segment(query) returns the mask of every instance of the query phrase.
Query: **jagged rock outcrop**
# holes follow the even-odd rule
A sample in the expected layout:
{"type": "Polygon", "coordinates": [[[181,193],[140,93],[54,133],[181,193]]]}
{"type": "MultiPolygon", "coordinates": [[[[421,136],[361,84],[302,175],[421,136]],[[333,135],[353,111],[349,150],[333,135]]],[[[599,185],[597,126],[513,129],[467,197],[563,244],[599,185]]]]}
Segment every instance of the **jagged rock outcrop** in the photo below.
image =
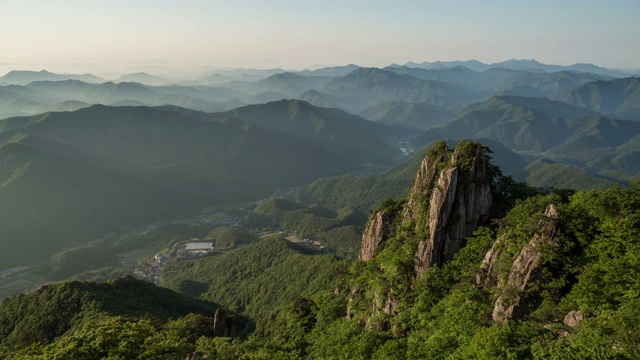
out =
{"type": "Polygon", "coordinates": [[[491,179],[486,148],[479,144],[461,141],[452,154],[437,148],[423,162],[414,184],[405,212],[404,219],[415,219],[416,226],[429,236],[419,243],[414,262],[416,275],[420,276],[426,269],[436,265],[441,265],[452,258],[464,244],[466,238],[472,235],[475,230],[489,220],[492,202],[491,179]]]}
{"type": "Polygon", "coordinates": [[[363,234],[361,248],[361,252],[360,256],[361,260],[367,261],[374,257],[376,250],[384,246],[384,242],[388,239],[395,216],[395,214],[387,210],[379,210],[371,217],[363,234]]]}
{"type": "Polygon", "coordinates": [[[513,263],[506,282],[498,284],[498,288],[503,294],[496,300],[492,316],[494,321],[505,323],[509,320],[516,320],[527,314],[529,310],[529,304],[526,292],[537,281],[541,279],[540,265],[543,254],[539,247],[544,244],[555,246],[554,240],[560,216],[560,214],[555,204],[550,204],[546,209],[541,220],[538,222],[538,230],[529,242],[524,247],[513,263]]]}
{"type": "Polygon", "coordinates": [[[420,212],[424,201],[432,191],[437,168],[439,164],[446,162],[448,154],[448,148],[446,142],[443,141],[436,144],[434,148],[430,151],[422,162],[417,174],[410,193],[408,202],[405,209],[404,218],[405,222],[412,219],[419,222],[424,221],[422,214],[420,212]]]}
{"type": "Polygon", "coordinates": [[[498,267],[498,262],[504,248],[506,239],[507,239],[506,234],[499,237],[485,256],[481,265],[478,273],[476,276],[476,283],[484,287],[488,287],[497,285],[498,267]]]}
{"type": "Polygon", "coordinates": [[[385,202],[372,216],[363,235],[360,258],[367,261],[377,256],[383,248],[387,250],[393,245],[385,243],[397,235],[406,242],[401,245],[394,243],[394,249],[403,248],[396,258],[392,253],[382,259],[393,258],[397,263],[387,263],[383,260],[375,264],[380,272],[373,272],[380,277],[381,283],[388,283],[388,287],[353,288],[347,308],[347,319],[356,318],[368,327],[381,330],[394,329],[389,319],[398,313],[400,300],[406,291],[411,288],[415,278],[421,276],[427,268],[441,265],[452,258],[465,244],[466,238],[473,235],[474,231],[489,220],[493,201],[491,187],[493,172],[488,161],[488,149],[480,144],[468,141],[461,141],[452,152],[445,141],[441,141],[429,150],[419,169],[406,202],[385,202]],[[358,307],[354,307],[356,299],[367,299],[358,307]],[[405,272],[413,265],[415,273],[405,272]],[[401,286],[393,287],[394,282],[401,286]]]}
{"type": "Polygon", "coordinates": [[[237,328],[236,323],[234,317],[229,315],[224,311],[220,309],[217,309],[214,316],[214,337],[237,337],[237,328]]]}

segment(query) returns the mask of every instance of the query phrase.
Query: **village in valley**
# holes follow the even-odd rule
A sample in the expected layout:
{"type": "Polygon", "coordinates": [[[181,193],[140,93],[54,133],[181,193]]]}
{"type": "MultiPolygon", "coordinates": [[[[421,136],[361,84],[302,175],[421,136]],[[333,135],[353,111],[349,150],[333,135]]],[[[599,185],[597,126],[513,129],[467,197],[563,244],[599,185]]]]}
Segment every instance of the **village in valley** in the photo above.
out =
{"type": "MultiPolygon", "coordinates": [[[[120,233],[110,233],[88,242],[84,247],[103,247],[115,249],[117,260],[121,268],[138,278],[151,282],[158,286],[162,284],[162,276],[165,265],[172,261],[187,261],[229,252],[259,239],[278,236],[296,244],[322,252],[328,252],[325,244],[315,239],[299,237],[295,234],[277,230],[249,230],[245,226],[250,214],[250,209],[264,202],[269,198],[234,208],[216,209],[205,209],[200,212],[173,219],[163,219],[120,233]],[[244,236],[244,240],[221,241],[216,232],[224,232],[228,229],[234,229],[234,237],[244,236]]],[[[30,292],[51,281],[42,272],[51,264],[42,264],[42,269],[24,266],[0,269],[0,299],[16,294],[30,292]]],[[[271,197],[287,198],[297,202],[300,188],[278,189],[271,197]]],[[[81,275],[78,280],[85,280],[81,275]]]]}

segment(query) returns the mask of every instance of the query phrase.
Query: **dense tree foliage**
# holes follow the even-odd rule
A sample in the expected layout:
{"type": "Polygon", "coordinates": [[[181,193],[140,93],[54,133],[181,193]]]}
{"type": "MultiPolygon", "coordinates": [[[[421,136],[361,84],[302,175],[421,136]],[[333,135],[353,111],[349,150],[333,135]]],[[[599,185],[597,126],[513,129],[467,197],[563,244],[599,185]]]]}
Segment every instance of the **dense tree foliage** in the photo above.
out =
{"type": "MultiPolygon", "coordinates": [[[[640,353],[640,182],[632,182],[628,188],[613,187],[603,190],[579,191],[556,191],[544,194],[509,177],[495,177],[492,186],[503,213],[486,227],[480,227],[453,259],[416,276],[413,259],[419,239],[426,237],[412,222],[395,224],[397,229],[370,261],[342,260],[273,236],[232,251],[196,260],[175,260],[164,269],[165,287],[214,302],[250,318],[236,323],[249,325],[238,338],[214,337],[212,314],[217,306],[125,277],[106,284],[75,282],[49,285],[33,293],[3,300],[0,306],[0,358],[14,359],[167,358],[273,359],[447,359],[637,359],[640,353]],[[511,283],[516,263],[523,253],[535,251],[540,256],[528,286],[519,289],[511,283]],[[552,237],[531,250],[532,239],[547,236],[541,225],[550,203],[558,209],[552,237]],[[496,318],[497,302],[523,307],[516,318],[496,318]],[[495,279],[484,282],[489,257],[495,279]]],[[[257,212],[265,227],[285,224],[298,232],[318,226],[325,229],[349,218],[349,213],[317,205],[308,207],[281,199],[263,203],[257,212]]],[[[406,205],[405,201],[386,199],[377,208],[398,212],[406,205]]],[[[209,234],[212,239],[239,238],[242,234],[226,234],[230,229],[222,228],[209,234]]]]}
{"type": "Polygon", "coordinates": [[[164,322],[171,318],[177,318],[192,313],[198,313],[207,316],[212,316],[218,306],[212,303],[182,295],[127,276],[107,283],[96,283],[75,281],[44,286],[35,292],[4,299],[0,304],[0,345],[10,349],[28,348],[32,344],[48,344],[61,336],[78,330],[108,317],[121,316],[128,318],[144,318],[152,322],[164,322]]]}
{"type": "MultiPolygon", "coordinates": [[[[634,359],[640,357],[640,262],[640,183],[634,183],[631,187],[579,192],[569,196],[562,194],[537,195],[516,203],[515,207],[491,226],[479,229],[452,261],[430,269],[416,280],[403,270],[406,243],[400,235],[370,262],[354,261],[347,269],[325,255],[306,254],[300,249],[293,249],[283,240],[264,240],[249,246],[242,256],[231,253],[193,262],[184,272],[168,278],[170,287],[189,292],[187,281],[192,278],[207,282],[200,295],[224,303],[259,320],[261,330],[248,337],[235,339],[212,337],[210,320],[194,314],[165,323],[158,320],[167,317],[139,317],[152,309],[150,301],[140,305],[139,313],[127,311],[81,321],[76,314],[86,296],[74,289],[84,283],[52,286],[30,295],[32,301],[26,302],[21,297],[5,300],[2,305],[3,357],[12,359],[83,358],[201,358],[205,355],[223,359],[311,358],[358,359],[458,358],[463,359],[634,359]],[[536,226],[545,207],[551,202],[557,205],[561,215],[554,246],[543,251],[541,281],[528,291],[535,295],[528,314],[519,320],[496,324],[491,317],[495,299],[509,290],[478,285],[476,277],[485,254],[500,237],[507,239],[498,258],[498,279],[506,277],[515,258],[536,232],[536,226]],[[393,283],[400,293],[397,313],[372,315],[372,293],[353,295],[353,288],[371,282],[380,290],[393,283]],[[576,324],[564,323],[565,316],[578,310],[584,319],[576,324]],[[351,310],[351,320],[346,319],[347,304],[351,310]],[[21,309],[17,304],[32,304],[29,308],[21,309]],[[385,320],[391,326],[379,327],[385,320]],[[124,312],[127,317],[113,317],[124,312]]],[[[100,297],[102,304],[121,304],[126,299],[110,297],[105,291],[100,297]]],[[[130,291],[131,279],[120,284],[130,291]]]]}
{"type": "Polygon", "coordinates": [[[248,219],[247,225],[255,229],[266,230],[276,230],[293,234],[302,239],[306,238],[314,241],[318,241],[341,256],[353,255],[358,248],[362,230],[366,221],[366,215],[359,210],[349,207],[341,208],[335,211],[318,204],[307,206],[284,199],[269,199],[255,208],[248,219]]]}
{"type": "Polygon", "coordinates": [[[337,275],[346,267],[346,260],[340,261],[333,255],[323,254],[279,238],[266,238],[258,242],[227,253],[195,260],[181,260],[168,264],[163,273],[163,286],[171,289],[218,303],[230,309],[250,316],[256,323],[258,329],[268,328],[280,312],[300,296],[311,296],[320,291],[327,291],[345,279],[337,275]]]}

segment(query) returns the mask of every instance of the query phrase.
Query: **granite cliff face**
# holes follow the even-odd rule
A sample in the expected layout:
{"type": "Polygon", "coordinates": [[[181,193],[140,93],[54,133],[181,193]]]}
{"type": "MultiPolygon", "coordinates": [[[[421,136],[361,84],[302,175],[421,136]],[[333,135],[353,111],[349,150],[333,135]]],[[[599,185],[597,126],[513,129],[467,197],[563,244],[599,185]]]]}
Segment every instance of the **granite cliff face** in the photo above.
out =
{"type": "Polygon", "coordinates": [[[395,212],[388,210],[379,210],[370,219],[363,235],[362,240],[360,259],[366,261],[370,260],[378,249],[383,247],[385,241],[389,238],[395,218],[397,214],[395,212]]]}
{"type": "Polygon", "coordinates": [[[416,251],[414,264],[416,275],[420,276],[427,269],[433,266],[439,266],[450,259],[464,246],[466,237],[471,236],[475,230],[489,220],[492,202],[491,183],[492,176],[489,167],[487,149],[479,144],[462,141],[450,155],[446,147],[436,148],[437,153],[431,154],[425,158],[415,181],[404,216],[405,220],[414,219],[417,231],[427,235],[420,242],[416,251]],[[422,214],[428,214],[427,218],[422,214]]]}
{"type": "Polygon", "coordinates": [[[356,318],[369,328],[394,330],[387,320],[396,315],[402,298],[412,291],[414,281],[428,268],[441,265],[450,260],[465,244],[466,238],[472,235],[475,230],[490,219],[493,200],[491,187],[494,171],[489,163],[488,149],[480,144],[462,140],[453,151],[449,150],[446,142],[442,141],[429,150],[419,169],[406,202],[385,201],[372,215],[363,234],[360,259],[368,261],[376,257],[379,261],[372,265],[378,269],[370,274],[379,278],[376,284],[387,284],[382,286],[365,285],[353,288],[347,310],[347,319],[356,318]]]}
{"type": "Polygon", "coordinates": [[[435,145],[435,147],[429,151],[422,163],[414,181],[412,187],[404,214],[404,221],[414,220],[418,223],[426,224],[426,220],[421,213],[425,199],[427,199],[433,188],[438,165],[446,162],[449,150],[446,142],[442,141],[435,145]]]}
{"type": "MultiPolygon", "coordinates": [[[[487,149],[479,144],[466,141],[461,141],[452,153],[445,142],[441,141],[430,150],[421,164],[402,214],[402,221],[399,226],[413,224],[416,235],[421,236],[415,256],[414,263],[416,276],[420,276],[426,269],[436,265],[441,265],[452,258],[464,244],[465,238],[472,235],[475,230],[489,220],[492,202],[491,185],[492,174],[489,168],[487,149]]],[[[364,233],[361,248],[361,259],[366,261],[371,259],[393,231],[394,222],[398,215],[395,211],[383,210],[373,214],[364,233]]]]}
{"type": "MultiPolygon", "coordinates": [[[[538,224],[538,230],[524,247],[513,263],[506,282],[498,283],[497,288],[504,294],[497,298],[492,315],[494,321],[505,323],[509,320],[518,320],[529,312],[529,303],[527,290],[531,288],[535,283],[541,280],[541,273],[540,268],[543,255],[541,247],[545,245],[556,246],[554,240],[560,217],[560,214],[555,204],[550,204],[547,208],[538,224]]],[[[483,267],[487,268],[496,267],[491,262],[495,262],[496,257],[491,257],[488,253],[484,260],[490,262],[487,266],[483,261],[483,267]]],[[[490,252],[494,251],[493,247],[490,252]]]]}

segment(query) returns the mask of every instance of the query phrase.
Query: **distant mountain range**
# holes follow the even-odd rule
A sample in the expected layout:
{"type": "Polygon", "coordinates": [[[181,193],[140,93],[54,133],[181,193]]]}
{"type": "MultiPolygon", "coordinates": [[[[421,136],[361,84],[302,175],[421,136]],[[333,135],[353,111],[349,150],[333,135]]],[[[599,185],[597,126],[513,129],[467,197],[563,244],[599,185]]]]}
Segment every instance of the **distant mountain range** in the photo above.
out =
{"type": "Polygon", "coordinates": [[[23,85],[35,81],[53,81],[74,80],[78,80],[91,83],[98,83],[105,82],[105,80],[94,75],[88,74],[57,74],[45,70],[37,71],[15,70],[0,77],[0,83],[15,84],[23,85]]]}
{"type": "Polygon", "coordinates": [[[138,73],[125,74],[113,81],[117,83],[122,82],[136,82],[141,83],[147,85],[166,85],[172,82],[168,79],[167,79],[154,75],[143,72],[136,72],[138,73]]]}
{"type": "MultiPolygon", "coordinates": [[[[462,61],[454,61],[444,62],[442,61],[417,63],[409,62],[404,65],[411,68],[434,69],[443,69],[462,66],[475,71],[483,71],[492,68],[503,68],[515,70],[533,71],[556,72],[565,70],[586,73],[591,73],[608,76],[617,77],[622,77],[630,75],[621,71],[604,68],[593,64],[581,63],[567,66],[557,65],[552,65],[544,64],[532,59],[526,60],[511,59],[501,62],[489,64],[480,62],[476,60],[462,61]]],[[[392,66],[397,67],[400,65],[393,65],[392,66]]]]}
{"type": "Polygon", "coordinates": [[[135,82],[105,82],[98,84],[89,83],[78,80],[69,80],[53,81],[47,80],[31,82],[25,85],[11,85],[0,87],[0,118],[29,115],[50,111],[74,110],[87,104],[124,105],[143,105],[150,106],[171,105],[187,107],[198,110],[215,112],[228,110],[246,104],[236,98],[244,95],[230,89],[213,87],[169,86],[150,86],[135,82]],[[74,105],[70,107],[70,100],[74,105]]]}
{"type": "Polygon", "coordinates": [[[499,67],[478,71],[474,71],[462,66],[438,69],[432,69],[412,68],[405,66],[401,67],[389,67],[384,69],[426,80],[434,80],[454,84],[471,91],[476,91],[488,97],[497,93],[532,96],[548,96],[557,92],[569,89],[587,82],[601,80],[609,80],[613,77],[589,73],[574,72],[564,70],[550,73],[544,72],[512,69],[499,67]]]}
{"type": "Polygon", "coordinates": [[[401,101],[430,104],[447,108],[452,108],[467,104],[479,99],[478,94],[453,84],[437,81],[419,79],[413,76],[398,74],[393,72],[375,68],[360,68],[342,77],[336,78],[326,83],[321,92],[330,94],[341,98],[341,106],[348,110],[358,112],[378,102],[401,101]]]}

